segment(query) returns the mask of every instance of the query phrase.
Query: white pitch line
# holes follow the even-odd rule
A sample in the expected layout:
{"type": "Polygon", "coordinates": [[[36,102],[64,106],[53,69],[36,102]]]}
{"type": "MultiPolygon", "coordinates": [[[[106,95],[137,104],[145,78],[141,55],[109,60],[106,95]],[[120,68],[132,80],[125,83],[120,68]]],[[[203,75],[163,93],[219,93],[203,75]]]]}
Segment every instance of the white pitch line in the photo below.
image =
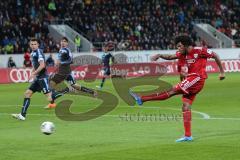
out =
{"type": "MultiPolygon", "coordinates": [[[[13,105],[15,104],[8,105],[4,105],[0,104],[0,108],[4,108],[13,107],[21,107],[23,106],[19,104],[13,105]]],[[[47,105],[48,104],[43,105],[35,104],[31,105],[30,103],[30,108],[31,106],[36,107],[43,107],[47,105]]],[[[78,106],[91,106],[91,104],[89,105],[90,104],[82,104],[78,106]]],[[[72,106],[76,106],[78,105],[74,105],[72,106]]],[[[92,105],[96,105],[94,104],[92,104],[92,105]]]]}
{"type": "MultiPolygon", "coordinates": [[[[206,113],[193,110],[192,111],[192,112],[200,115],[204,118],[202,119],[210,119],[210,115],[209,115],[206,113]]],[[[169,109],[174,110],[178,110],[180,109],[170,108],[172,107],[169,108],[168,106],[169,109]]]]}
{"type": "Polygon", "coordinates": [[[209,119],[216,120],[240,120],[240,118],[226,117],[212,117],[209,119]]]}
{"type": "MultiPolygon", "coordinates": [[[[201,115],[202,118],[192,118],[195,119],[199,119],[210,120],[208,119],[215,120],[240,120],[240,118],[228,117],[209,117],[211,116],[206,113],[202,112],[201,112],[194,110],[192,110],[192,112],[197,114],[201,115]]],[[[138,106],[134,108],[155,109],[159,109],[172,110],[180,111],[182,109],[178,109],[170,107],[158,107],[152,106],[150,107],[138,106]]],[[[9,105],[0,104],[0,108],[5,106],[6,107],[19,107],[22,105],[7,104],[9,105]]],[[[40,116],[54,116],[56,115],[44,114],[29,114],[27,115],[40,116]]],[[[111,115],[108,114],[104,115],[101,116],[105,117],[119,117],[119,115],[111,115]]],[[[118,108],[132,108],[134,107],[128,106],[122,106],[120,107],[118,108]]],[[[10,115],[10,113],[0,113],[0,115],[10,115]]],[[[43,105],[37,104],[35,105],[30,105],[33,106],[45,106],[43,105]]],[[[82,105],[84,104],[80,105],[81,106],[91,106],[89,105],[84,105],[86,104],[82,105]]],[[[73,106],[75,106],[74,104],[73,106]]]]}
{"type": "MultiPolygon", "coordinates": [[[[228,120],[235,121],[240,121],[240,118],[226,117],[212,117],[208,119],[207,120],[228,120]]],[[[30,114],[32,113],[28,114],[28,115],[33,116],[45,116],[52,117],[56,117],[56,115],[54,114],[30,114]]],[[[108,114],[106,115],[102,115],[99,117],[96,118],[104,117],[108,117],[119,118],[120,115],[112,115],[108,114]]],[[[0,113],[1,116],[11,116],[11,114],[9,113],[0,113]]],[[[200,120],[205,120],[207,119],[200,118],[196,118],[194,117],[191,119],[200,120]]],[[[167,117],[170,118],[175,118],[173,117],[167,117]]],[[[180,119],[182,119],[181,117],[180,119]]],[[[147,120],[146,122],[148,122],[147,120]]]]}
{"type": "Polygon", "coordinates": [[[202,112],[192,110],[193,114],[194,113],[200,114],[203,118],[204,119],[212,119],[209,117],[211,116],[207,114],[202,112]]]}
{"type": "MultiPolygon", "coordinates": [[[[146,107],[142,106],[138,108],[151,109],[158,109],[162,108],[160,109],[172,110],[176,110],[178,111],[182,109],[177,109],[169,107],[163,107],[165,108],[159,107],[153,107],[155,106],[151,107],[146,107]]],[[[204,118],[202,119],[210,119],[210,116],[208,114],[201,112],[193,110],[192,111],[192,112],[200,115],[204,118]]],[[[1,104],[0,106],[1,106],[0,108],[9,107],[13,107],[13,106],[17,107],[21,107],[21,105],[5,105],[1,104]]],[[[41,105],[35,104],[37,105],[32,105],[30,106],[36,107],[40,106],[44,106],[45,105],[41,105]]],[[[122,107],[118,107],[121,108],[129,108],[132,106],[120,106],[122,107]]],[[[82,105],[84,104],[80,105],[81,106],[90,106],[89,104],[85,105],[87,104],[82,105]]],[[[72,106],[77,106],[75,105],[74,105],[72,106]]]]}
{"type": "MultiPolygon", "coordinates": [[[[163,107],[165,108],[159,107],[153,107],[155,106],[151,107],[145,107],[142,106],[138,108],[142,108],[147,109],[145,108],[154,109],[163,109],[170,110],[174,110],[178,111],[182,109],[178,109],[170,107],[163,107]]],[[[201,112],[194,110],[192,110],[192,112],[200,115],[204,118],[202,119],[210,119],[210,115],[206,114],[208,113],[201,112]]]]}

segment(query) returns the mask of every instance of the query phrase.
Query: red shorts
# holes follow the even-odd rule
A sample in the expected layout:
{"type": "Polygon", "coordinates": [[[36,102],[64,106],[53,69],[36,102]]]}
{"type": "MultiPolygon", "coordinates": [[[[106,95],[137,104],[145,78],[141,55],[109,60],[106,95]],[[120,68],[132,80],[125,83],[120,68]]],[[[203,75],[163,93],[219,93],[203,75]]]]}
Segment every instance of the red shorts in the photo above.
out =
{"type": "Polygon", "coordinates": [[[182,100],[184,102],[188,102],[190,105],[194,101],[196,94],[201,91],[204,85],[205,81],[206,80],[196,75],[192,75],[187,77],[186,78],[186,79],[177,84],[174,88],[174,90],[179,91],[183,93],[182,100]]]}

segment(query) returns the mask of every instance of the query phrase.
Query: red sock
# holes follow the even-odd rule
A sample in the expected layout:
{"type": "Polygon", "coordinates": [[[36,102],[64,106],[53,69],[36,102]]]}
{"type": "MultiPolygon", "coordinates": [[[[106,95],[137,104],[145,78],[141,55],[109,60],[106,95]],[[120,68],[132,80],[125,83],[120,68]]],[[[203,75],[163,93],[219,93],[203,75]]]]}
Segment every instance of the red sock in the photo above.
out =
{"type": "Polygon", "coordinates": [[[168,93],[166,92],[162,92],[164,93],[159,93],[161,94],[157,93],[150,95],[145,96],[141,96],[141,99],[144,103],[145,101],[158,100],[164,100],[169,98],[170,97],[168,93]]]}
{"type": "Polygon", "coordinates": [[[183,114],[183,120],[185,132],[185,136],[189,136],[187,137],[191,136],[191,118],[192,118],[191,114],[191,110],[186,110],[188,111],[184,111],[183,114]]]}

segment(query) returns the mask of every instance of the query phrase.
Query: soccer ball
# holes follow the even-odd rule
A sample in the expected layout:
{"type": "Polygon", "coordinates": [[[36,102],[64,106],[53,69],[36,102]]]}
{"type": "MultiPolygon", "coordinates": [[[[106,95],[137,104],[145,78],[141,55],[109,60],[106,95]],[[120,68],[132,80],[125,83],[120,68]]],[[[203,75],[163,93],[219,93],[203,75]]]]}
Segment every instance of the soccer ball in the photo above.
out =
{"type": "Polygon", "coordinates": [[[55,125],[51,122],[48,121],[44,122],[43,122],[40,127],[41,132],[46,135],[49,135],[53,133],[55,129],[55,125]]]}

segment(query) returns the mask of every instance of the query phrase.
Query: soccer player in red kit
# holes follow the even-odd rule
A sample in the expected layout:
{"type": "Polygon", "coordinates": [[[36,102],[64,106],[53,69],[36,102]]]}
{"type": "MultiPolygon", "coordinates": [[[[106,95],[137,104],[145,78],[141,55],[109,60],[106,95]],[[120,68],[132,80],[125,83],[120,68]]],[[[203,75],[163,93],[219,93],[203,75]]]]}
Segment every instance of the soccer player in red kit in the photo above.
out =
{"type": "Polygon", "coordinates": [[[191,121],[192,117],[191,112],[191,106],[196,96],[202,89],[207,78],[206,67],[207,59],[212,58],[215,60],[220,70],[219,80],[223,80],[225,77],[224,72],[219,56],[211,50],[203,47],[193,47],[192,42],[189,36],[184,35],[176,37],[175,42],[177,46],[178,51],[174,54],[170,55],[158,54],[155,55],[151,58],[154,62],[160,58],[171,60],[172,59],[178,59],[179,67],[186,67],[183,69],[187,70],[187,75],[185,75],[185,79],[169,90],[161,93],[157,93],[150,95],[140,96],[136,94],[130,90],[129,92],[136,101],[138,105],[142,105],[145,101],[161,100],[165,100],[175,95],[182,94],[182,100],[183,104],[182,107],[183,119],[185,134],[182,138],[176,140],[176,142],[192,141],[193,140],[191,132],[191,121]]]}

